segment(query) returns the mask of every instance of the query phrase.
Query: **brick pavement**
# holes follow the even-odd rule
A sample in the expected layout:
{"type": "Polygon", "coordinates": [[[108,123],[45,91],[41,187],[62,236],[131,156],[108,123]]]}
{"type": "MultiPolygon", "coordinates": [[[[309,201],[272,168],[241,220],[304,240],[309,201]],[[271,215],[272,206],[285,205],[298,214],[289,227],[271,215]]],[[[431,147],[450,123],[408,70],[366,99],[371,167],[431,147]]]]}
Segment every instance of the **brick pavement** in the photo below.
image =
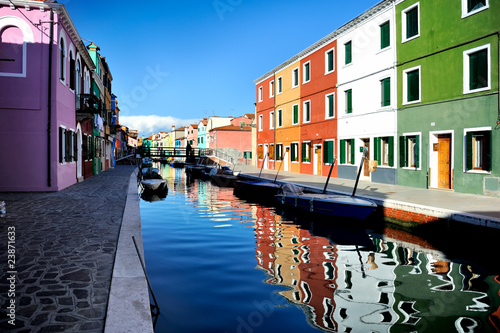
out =
{"type": "Polygon", "coordinates": [[[2,315],[0,319],[0,331],[29,332],[103,332],[113,267],[119,233],[126,200],[129,178],[134,169],[129,165],[123,165],[103,172],[82,182],[58,192],[42,193],[0,193],[0,201],[6,201],[7,216],[0,219],[1,254],[0,263],[2,270],[0,282],[0,302],[2,306],[2,315]],[[7,246],[9,226],[15,228],[16,263],[15,307],[15,327],[8,323],[10,318],[5,316],[10,299],[9,292],[7,246]]]}

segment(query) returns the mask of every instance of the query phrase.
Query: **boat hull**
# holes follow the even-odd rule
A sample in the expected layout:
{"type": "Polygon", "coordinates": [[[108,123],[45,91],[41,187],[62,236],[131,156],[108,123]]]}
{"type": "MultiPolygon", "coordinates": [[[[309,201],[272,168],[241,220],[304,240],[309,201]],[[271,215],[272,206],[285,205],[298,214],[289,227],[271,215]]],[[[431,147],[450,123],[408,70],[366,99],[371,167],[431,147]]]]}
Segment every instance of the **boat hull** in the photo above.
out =
{"type": "Polygon", "coordinates": [[[151,191],[162,191],[166,189],[167,187],[167,181],[164,179],[144,179],[140,181],[140,182],[144,189],[144,190],[151,191]]]}
{"type": "Polygon", "coordinates": [[[238,177],[233,175],[219,174],[210,174],[210,179],[217,185],[221,187],[235,187],[235,186],[234,182],[238,180],[238,177]]]}
{"type": "Polygon", "coordinates": [[[275,196],[277,202],[285,206],[313,213],[332,216],[355,218],[356,219],[365,220],[378,206],[371,200],[356,197],[341,195],[317,194],[305,194],[299,195],[279,194],[275,196]]]}
{"type": "Polygon", "coordinates": [[[261,200],[273,200],[275,195],[277,195],[280,189],[281,189],[281,185],[276,183],[265,181],[258,181],[236,180],[234,182],[235,190],[235,194],[242,196],[246,196],[255,198],[261,200]]]}

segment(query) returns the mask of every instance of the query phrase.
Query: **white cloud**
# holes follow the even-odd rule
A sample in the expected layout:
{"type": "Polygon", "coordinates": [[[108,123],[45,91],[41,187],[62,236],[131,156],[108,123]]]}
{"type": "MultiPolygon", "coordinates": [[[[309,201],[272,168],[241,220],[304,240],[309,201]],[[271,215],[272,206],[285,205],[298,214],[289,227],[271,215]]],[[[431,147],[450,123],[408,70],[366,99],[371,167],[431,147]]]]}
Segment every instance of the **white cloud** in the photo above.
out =
{"type": "Polygon", "coordinates": [[[128,127],[133,130],[138,130],[139,136],[149,136],[153,133],[157,133],[161,131],[166,132],[171,132],[172,126],[179,127],[184,126],[188,126],[191,124],[198,124],[201,119],[180,119],[169,116],[149,115],[142,116],[120,116],[119,119],[120,124],[128,127]]]}

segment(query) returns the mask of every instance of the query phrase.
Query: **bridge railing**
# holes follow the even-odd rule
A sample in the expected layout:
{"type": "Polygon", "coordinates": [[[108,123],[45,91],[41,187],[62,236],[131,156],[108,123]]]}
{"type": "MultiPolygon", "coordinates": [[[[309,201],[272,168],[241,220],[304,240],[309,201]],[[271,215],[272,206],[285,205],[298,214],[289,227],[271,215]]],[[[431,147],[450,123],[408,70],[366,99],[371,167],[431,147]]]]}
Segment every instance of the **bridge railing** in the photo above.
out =
{"type": "MultiPolygon", "coordinates": [[[[186,148],[164,147],[142,147],[138,150],[142,157],[160,158],[163,157],[188,157],[188,152],[186,148]]],[[[211,149],[197,148],[191,148],[189,152],[189,156],[197,157],[210,155],[212,154],[211,149]]]]}

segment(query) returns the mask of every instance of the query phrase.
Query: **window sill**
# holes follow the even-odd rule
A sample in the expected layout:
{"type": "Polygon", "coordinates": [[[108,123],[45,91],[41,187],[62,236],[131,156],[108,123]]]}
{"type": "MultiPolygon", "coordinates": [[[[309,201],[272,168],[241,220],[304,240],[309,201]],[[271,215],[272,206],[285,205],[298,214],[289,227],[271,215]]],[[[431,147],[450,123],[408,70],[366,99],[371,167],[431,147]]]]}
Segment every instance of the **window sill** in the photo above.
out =
{"type": "Polygon", "coordinates": [[[477,89],[473,90],[464,90],[463,93],[464,95],[468,94],[472,94],[486,91],[491,90],[491,88],[489,84],[487,87],[477,89]]]}
{"type": "Polygon", "coordinates": [[[386,52],[392,49],[392,46],[390,45],[386,47],[382,49],[380,49],[377,53],[376,51],[376,55],[378,55],[386,52]]]}
{"type": "Polygon", "coordinates": [[[417,167],[402,167],[403,170],[416,171],[420,171],[421,169],[420,167],[416,168],[417,167]]]}
{"type": "Polygon", "coordinates": [[[418,32],[418,34],[409,38],[405,39],[403,39],[401,43],[405,43],[413,40],[421,36],[420,35],[418,32]]]}
{"type": "Polygon", "coordinates": [[[325,72],[324,74],[325,76],[331,74],[335,72],[335,70],[331,70],[333,71],[325,72]]]}
{"type": "Polygon", "coordinates": [[[487,175],[491,174],[491,171],[479,170],[467,170],[463,173],[470,174],[480,174],[487,175]]]}
{"type": "Polygon", "coordinates": [[[484,6],[480,8],[470,12],[466,13],[462,13],[462,14],[461,18],[463,19],[478,13],[488,9],[490,7],[488,6],[484,6]]]}
{"type": "Polygon", "coordinates": [[[405,102],[401,105],[410,105],[414,104],[421,103],[421,99],[418,100],[409,102],[405,102]]]}

